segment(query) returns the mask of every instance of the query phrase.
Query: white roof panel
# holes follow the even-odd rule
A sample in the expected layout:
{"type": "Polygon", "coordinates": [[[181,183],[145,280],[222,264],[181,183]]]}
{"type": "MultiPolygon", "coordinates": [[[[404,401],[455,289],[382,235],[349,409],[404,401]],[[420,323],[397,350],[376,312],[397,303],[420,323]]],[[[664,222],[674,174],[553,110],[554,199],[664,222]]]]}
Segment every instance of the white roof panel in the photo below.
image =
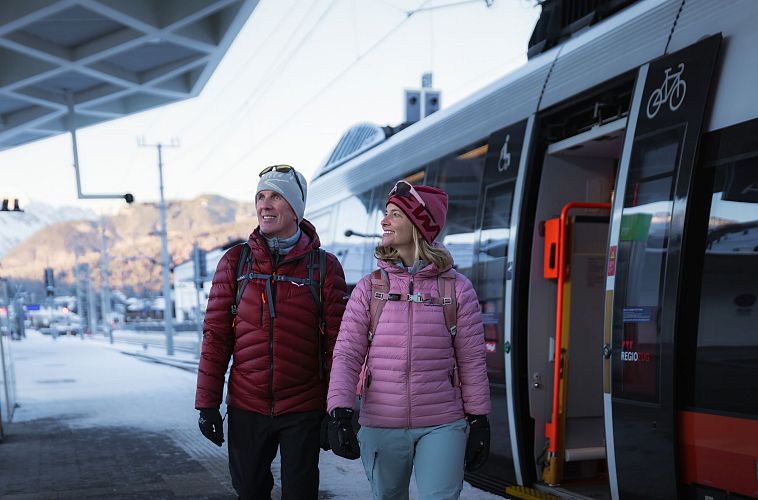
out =
{"type": "Polygon", "coordinates": [[[204,86],[242,26],[258,4],[258,0],[3,0],[0,4],[0,150],[5,149],[68,131],[68,95],[72,100],[75,111],[73,126],[79,128],[196,96],[204,86]]]}

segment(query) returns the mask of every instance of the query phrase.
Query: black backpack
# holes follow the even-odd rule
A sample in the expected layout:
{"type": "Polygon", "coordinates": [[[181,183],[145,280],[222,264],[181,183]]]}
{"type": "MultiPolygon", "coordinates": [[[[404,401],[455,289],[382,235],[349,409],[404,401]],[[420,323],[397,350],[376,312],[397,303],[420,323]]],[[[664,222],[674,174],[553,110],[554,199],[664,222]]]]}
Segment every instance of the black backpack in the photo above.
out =
{"type": "Polygon", "coordinates": [[[318,330],[317,334],[319,379],[324,379],[324,359],[323,338],[325,334],[325,324],[323,316],[323,307],[322,292],[326,269],[326,252],[320,248],[314,249],[307,253],[308,263],[308,278],[299,278],[276,274],[263,274],[253,272],[254,257],[250,246],[245,242],[240,244],[242,248],[236,268],[235,297],[235,302],[231,307],[231,314],[236,317],[237,312],[241,298],[247,285],[251,279],[258,279],[265,280],[265,295],[271,319],[275,318],[276,314],[271,285],[272,281],[282,281],[289,282],[299,285],[308,285],[312,296],[316,304],[318,313],[318,330]],[[316,270],[320,271],[318,279],[314,279],[316,270]]]}

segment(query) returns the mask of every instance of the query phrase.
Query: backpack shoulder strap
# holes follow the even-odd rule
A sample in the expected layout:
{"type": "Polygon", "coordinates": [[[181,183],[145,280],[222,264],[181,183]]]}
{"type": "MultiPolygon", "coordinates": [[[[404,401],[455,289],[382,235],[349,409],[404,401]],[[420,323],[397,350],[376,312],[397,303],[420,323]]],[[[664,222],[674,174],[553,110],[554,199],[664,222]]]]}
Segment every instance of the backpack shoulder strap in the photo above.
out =
{"type": "Polygon", "coordinates": [[[389,290],[390,286],[388,274],[384,269],[376,269],[371,274],[371,293],[369,305],[368,347],[359,376],[359,380],[356,389],[356,394],[361,398],[371,383],[371,376],[368,369],[368,362],[372,341],[384,307],[389,299],[389,290]]]}
{"type": "Polygon", "coordinates": [[[451,269],[438,275],[438,290],[441,298],[445,323],[452,337],[455,337],[457,333],[457,303],[455,287],[456,279],[455,271],[451,269]]]}
{"type": "Polygon", "coordinates": [[[372,341],[384,307],[388,299],[390,287],[388,273],[382,269],[376,269],[371,274],[371,294],[369,306],[370,320],[368,334],[369,344],[372,341]]]}
{"type": "Polygon", "coordinates": [[[235,301],[231,308],[231,315],[236,316],[238,307],[242,296],[250,278],[254,257],[250,247],[246,241],[240,244],[242,248],[238,260],[236,269],[235,292],[235,301]]]}
{"type": "Polygon", "coordinates": [[[309,286],[311,294],[317,306],[319,317],[321,317],[323,308],[322,303],[322,295],[321,290],[323,286],[325,271],[325,253],[323,260],[321,255],[324,251],[319,248],[311,250],[308,254],[308,261],[307,265],[308,273],[307,283],[309,286]],[[315,272],[317,269],[319,273],[319,278],[317,282],[315,279],[315,272]]]}
{"type": "Polygon", "coordinates": [[[454,363],[453,370],[453,385],[458,388],[461,384],[458,371],[457,354],[455,347],[455,339],[457,332],[457,301],[455,288],[456,278],[456,273],[452,268],[438,275],[438,290],[442,303],[444,317],[446,326],[451,336],[451,340],[453,351],[453,359],[454,363]]]}
{"type": "Polygon", "coordinates": [[[324,347],[324,337],[326,333],[326,326],[323,311],[323,288],[326,272],[326,253],[323,249],[319,248],[309,252],[308,257],[308,282],[310,290],[317,307],[318,318],[317,341],[317,349],[319,373],[319,378],[323,380],[325,372],[324,347]],[[318,281],[314,280],[315,269],[318,269],[319,275],[318,281]]]}

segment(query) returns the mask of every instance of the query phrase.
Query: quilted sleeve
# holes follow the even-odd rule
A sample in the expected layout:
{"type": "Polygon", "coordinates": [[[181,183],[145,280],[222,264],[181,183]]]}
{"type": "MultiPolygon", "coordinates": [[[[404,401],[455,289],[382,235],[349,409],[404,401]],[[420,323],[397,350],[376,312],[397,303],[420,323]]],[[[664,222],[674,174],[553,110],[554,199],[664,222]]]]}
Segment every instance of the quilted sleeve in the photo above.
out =
{"type": "Polygon", "coordinates": [[[345,280],[343,268],[335,256],[331,254],[327,254],[327,273],[325,277],[323,291],[323,305],[325,328],[325,353],[326,373],[330,375],[332,364],[333,354],[335,345],[339,332],[348,297],[347,288],[345,280]]]}
{"type": "Polygon", "coordinates": [[[208,408],[219,408],[223,397],[223,388],[227,369],[234,347],[235,336],[232,321],[231,306],[234,302],[236,262],[239,257],[241,248],[237,246],[229,250],[220,260],[213,278],[207,306],[203,328],[203,339],[198,371],[195,405],[195,409],[208,408]]]}
{"type": "Polygon", "coordinates": [[[327,408],[330,413],[332,409],[339,407],[353,408],[356,396],[356,388],[361,368],[365,359],[368,346],[369,306],[369,295],[371,288],[370,274],[361,280],[353,291],[347,304],[334,350],[333,362],[327,400],[327,408]]]}
{"type": "Polygon", "coordinates": [[[457,334],[454,342],[465,413],[477,415],[486,415],[490,413],[490,395],[486,364],[484,341],[484,332],[477,295],[470,281],[458,272],[456,278],[456,293],[458,306],[457,319],[457,334]]]}

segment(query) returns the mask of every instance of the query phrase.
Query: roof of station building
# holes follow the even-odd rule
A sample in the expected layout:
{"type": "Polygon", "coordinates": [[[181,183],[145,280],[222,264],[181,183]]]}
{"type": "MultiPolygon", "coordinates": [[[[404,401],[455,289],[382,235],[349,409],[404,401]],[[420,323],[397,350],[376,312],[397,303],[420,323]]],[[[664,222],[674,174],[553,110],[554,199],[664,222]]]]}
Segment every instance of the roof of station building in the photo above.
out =
{"type": "Polygon", "coordinates": [[[257,5],[259,0],[3,0],[0,6],[0,151],[66,132],[196,96],[207,82],[233,40],[257,5]]]}

